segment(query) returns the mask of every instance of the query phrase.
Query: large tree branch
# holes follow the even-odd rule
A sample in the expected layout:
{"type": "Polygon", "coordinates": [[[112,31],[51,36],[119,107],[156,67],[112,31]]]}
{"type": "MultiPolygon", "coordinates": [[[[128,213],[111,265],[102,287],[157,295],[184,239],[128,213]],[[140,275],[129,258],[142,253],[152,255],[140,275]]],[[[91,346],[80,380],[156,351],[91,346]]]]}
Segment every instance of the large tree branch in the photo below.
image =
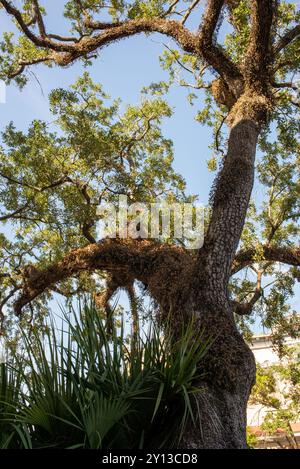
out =
{"type": "Polygon", "coordinates": [[[248,302],[244,303],[239,302],[233,300],[231,303],[233,307],[233,310],[236,314],[241,315],[248,315],[252,313],[253,308],[257,302],[261,297],[263,293],[262,284],[261,285],[263,271],[258,271],[257,274],[257,281],[255,290],[251,298],[248,302]]]}
{"type": "MultiPolygon", "coordinates": [[[[199,34],[194,34],[185,27],[182,21],[177,21],[161,17],[135,19],[112,23],[106,23],[94,21],[89,17],[85,17],[85,26],[92,30],[91,34],[76,38],[65,38],[59,35],[47,34],[41,13],[36,0],[35,3],[35,15],[39,30],[39,35],[35,34],[25,22],[20,11],[7,0],[0,0],[7,13],[13,17],[26,37],[32,41],[35,46],[46,51],[45,56],[37,60],[24,59],[17,71],[13,72],[12,77],[22,73],[25,67],[33,63],[44,61],[53,61],[60,65],[67,65],[80,58],[85,57],[107,45],[121,39],[141,33],[156,32],[166,35],[174,39],[185,52],[192,53],[204,58],[224,79],[242,77],[237,67],[220,47],[214,44],[213,36],[216,30],[224,0],[209,0],[205,12],[201,29],[199,34]],[[98,34],[93,33],[99,30],[98,34]]],[[[197,2],[193,2],[190,8],[195,7],[197,2]]]]}
{"type": "MultiPolygon", "coordinates": [[[[192,271],[193,259],[184,249],[176,246],[166,245],[151,241],[110,239],[106,239],[102,241],[70,252],[59,262],[41,270],[29,265],[23,269],[24,280],[21,294],[15,303],[15,311],[19,316],[23,307],[32,301],[39,295],[49,288],[53,289],[56,284],[83,271],[105,270],[113,278],[115,287],[128,289],[135,279],[144,283],[149,291],[159,304],[164,306],[164,301],[170,302],[178,290],[178,279],[192,271]]],[[[265,247],[264,252],[266,260],[282,262],[296,266],[300,266],[300,249],[276,248],[265,247]]],[[[233,262],[231,275],[256,261],[257,252],[254,248],[241,251],[237,254],[233,262]]],[[[258,291],[250,301],[251,305],[258,299],[258,291]]],[[[205,290],[205,270],[202,277],[203,283],[200,288],[205,290]]],[[[211,281],[216,282],[216,276],[213,275],[211,281]]],[[[183,302],[187,301],[182,290],[183,302]]],[[[221,266],[223,259],[221,256],[220,262],[221,266]]],[[[214,288],[218,288],[217,281],[214,288]]],[[[211,265],[211,256],[208,263],[211,265]]],[[[243,307],[244,310],[249,308],[243,307]]]]}
{"type": "Polygon", "coordinates": [[[61,41],[57,42],[50,39],[48,35],[42,36],[36,36],[26,24],[20,11],[16,8],[7,0],[0,0],[7,13],[14,17],[23,32],[36,46],[60,52],[71,53],[68,58],[70,62],[110,43],[129,36],[144,32],[158,32],[173,37],[187,52],[196,52],[197,48],[196,40],[196,36],[187,29],[179,22],[160,18],[144,18],[117,23],[95,23],[90,20],[88,25],[94,29],[103,29],[103,25],[105,24],[104,31],[94,36],[85,36],[79,39],[73,44],[69,44],[68,41],[61,41]]]}
{"type": "Polygon", "coordinates": [[[293,41],[297,38],[300,37],[300,23],[293,28],[287,31],[279,40],[275,45],[274,48],[274,54],[278,54],[279,53],[285,48],[293,41]]]}
{"type": "Polygon", "coordinates": [[[251,30],[244,66],[244,72],[246,83],[253,90],[257,93],[266,94],[268,90],[269,74],[269,66],[272,60],[271,35],[271,30],[276,7],[276,0],[253,0],[251,3],[251,30]]]}
{"type": "Polygon", "coordinates": [[[24,280],[22,292],[15,304],[16,315],[20,315],[22,308],[51,286],[73,276],[82,271],[88,271],[103,270],[120,278],[121,285],[124,278],[136,279],[148,285],[154,297],[159,295],[163,297],[166,293],[165,286],[160,286],[163,273],[170,280],[174,274],[178,276],[177,270],[182,269],[186,262],[190,262],[190,257],[184,253],[184,249],[178,247],[146,240],[116,239],[104,239],[96,244],[92,244],[72,251],[60,261],[43,270],[37,269],[33,266],[27,266],[23,271],[24,280]],[[153,279],[151,284],[151,275],[153,279]]]}
{"type": "Polygon", "coordinates": [[[30,302],[52,285],[71,277],[81,271],[93,271],[97,269],[104,269],[108,270],[113,269],[117,266],[122,269],[132,267],[134,262],[138,262],[140,254],[138,249],[134,249],[132,245],[119,242],[115,240],[104,240],[97,244],[93,244],[72,251],[63,258],[63,260],[43,270],[39,270],[32,266],[28,266],[24,271],[24,285],[22,293],[20,297],[15,304],[15,310],[17,314],[20,314],[22,307],[30,302]]]}
{"type": "Polygon", "coordinates": [[[82,38],[78,43],[79,44],[72,45],[74,54],[80,56],[94,51],[120,39],[128,37],[145,32],[158,32],[173,38],[186,52],[199,53],[199,48],[197,42],[197,36],[192,33],[179,22],[172,20],[168,20],[160,18],[140,18],[142,19],[131,20],[109,27],[104,31],[94,36],[86,37],[82,38]]]}
{"type": "Polygon", "coordinates": [[[205,10],[202,23],[199,34],[199,45],[203,58],[224,78],[227,83],[230,83],[231,79],[241,79],[242,76],[238,68],[221,48],[214,43],[214,38],[224,3],[224,0],[209,0],[205,10]]]}
{"type": "MultiPolygon", "coordinates": [[[[259,249],[259,253],[261,253],[262,260],[282,263],[293,266],[300,266],[300,247],[276,247],[264,246],[259,249]]],[[[236,255],[233,262],[231,274],[233,275],[241,270],[246,267],[257,261],[258,249],[250,248],[239,251],[236,255]]]]}
{"type": "Polygon", "coordinates": [[[64,42],[55,42],[49,39],[48,36],[43,37],[41,36],[37,36],[29,27],[24,20],[22,15],[20,11],[12,5],[9,1],[5,0],[1,0],[0,4],[1,3],[6,11],[9,15],[13,16],[20,28],[27,38],[31,40],[36,46],[48,49],[49,48],[53,50],[60,51],[72,51],[72,47],[69,48],[64,42]]]}
{"type": "Polygon", "coordinates": [[[28,202],[22,206],[14,211],[6,214],[4,215],[0,215],[0,221],[6,221],[14,218],[18,218],[19,215],[24,212],[24,210],[28,209],[30,204],[30,202],[28,202]]]}

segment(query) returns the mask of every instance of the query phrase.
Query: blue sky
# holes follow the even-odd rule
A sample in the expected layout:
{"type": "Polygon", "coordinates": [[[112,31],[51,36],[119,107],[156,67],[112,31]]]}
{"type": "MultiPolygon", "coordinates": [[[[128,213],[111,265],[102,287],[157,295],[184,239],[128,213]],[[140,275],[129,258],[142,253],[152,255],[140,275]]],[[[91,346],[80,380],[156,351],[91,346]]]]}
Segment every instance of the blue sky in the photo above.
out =
{"type": "MultiPolygon", "coordinates": [[[[158,35],[153,35],[149,37],[140,36],[124,40],[116,44],[111,45],[100,52],[99,58],[95,60],[89,70],[94,80],[101,83],[104,89],[113,99],[120,97],[125,105],[138,103],[140,91],[143,87],[167,78],[167,74],[160,67],[158,58],[163,49],[162,42],[172,45],[171,41],[158,35]]],[[[211,133],[209,129],[201,126],[194,118],[197,109],[201,109],[201,99],[197,100],[194,107],[190,106],[186,98],[187,90],[174,85],[167,99],[175,111],[173,116],[164,123],[164,135],[174,141],[174,168],[183,175],[187,183],[187,193],[198,194],[200,203],[206,204],[214,175],[208,172],[206,162],[211,155],[211,151],[208,147],[211,142],[211,133]]],[[[68,88],[84,70],[82,64],[78,63],[70,67],[63,69],[56,67],[49,69],[42,65],[33,68],[34,75],[27,86],[21,92],[16,86],[12,85],[7,88],[7,95],[6,104],[0,104],[0,125],[2,129],[12,120],[17,128],[26,129],[33,118],[51,121],[51,116],[48,109],[47,97],[52,88],[63,87],[68,88]]],[[[64,23],[59,12],[62,2],[58,0],[46,0],[42,2],[46,7],[51,4],[48,16],[49,28],[58,33],[64,31],[64,23]]],[[[11,30],[11,22],[1,10],[0,15],[0,36],[3,31],[11,30]]],[[[253,198],[261,200],[262,195],[260,186],[255,186],[253,193],[253,198]]],[[[292,302],[292,307],[297,308],[300,304],[295,298],[292,302]]]]}

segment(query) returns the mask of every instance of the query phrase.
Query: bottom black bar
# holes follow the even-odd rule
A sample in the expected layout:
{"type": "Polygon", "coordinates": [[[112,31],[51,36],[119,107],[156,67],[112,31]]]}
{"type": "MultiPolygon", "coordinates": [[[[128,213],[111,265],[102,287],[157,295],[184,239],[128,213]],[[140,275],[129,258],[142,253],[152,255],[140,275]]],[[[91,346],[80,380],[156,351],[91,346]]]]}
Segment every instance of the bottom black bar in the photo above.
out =
{"type": "Polygon", "coordinates": [[[0,467],[4,469],[14,467],[19,467],[27,464],[31,467],[40,467],[45,464],[48,466],[52,464],[66,464],[68,468],[73,464],[76,466],[83,464],[84,469],[101,467],[103,468],[117,466],[129,468],[148,467],[160,465],[167,466],[173,465],[187,467],[202,467],[205,469],[212,464],[221,463],[223,467],[228,463],[232,467],[239,466],[246,463],[251,465],[254,469],[258,467],[300,467],[300,451],[296,450],[165,450],[161,451],[157,450],[115,450],[111,451],[91,450],[1,450],[0,455],[0,467]]]}

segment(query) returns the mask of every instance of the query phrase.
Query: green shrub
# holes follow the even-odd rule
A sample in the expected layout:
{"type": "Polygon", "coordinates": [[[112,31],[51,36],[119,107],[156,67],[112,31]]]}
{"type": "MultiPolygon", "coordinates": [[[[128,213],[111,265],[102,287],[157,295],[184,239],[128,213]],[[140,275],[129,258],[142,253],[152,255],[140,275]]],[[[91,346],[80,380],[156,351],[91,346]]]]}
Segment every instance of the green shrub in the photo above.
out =
{"type": "Polygon", "coordinates": [[[1,395],[0,410],[1,448],[151,448],[170,447],[178,445],[187,422],[196,423],[201,409],[195,405],[197,394],[205,392],[194,385],[199,380],[198,365],[203,359],[210,344],[202,335],[195,340],[192,322],[186,329],[178,341],[152,324],[147,334],[140,335],[132,342],[125,340],[124,327],[114,330],[112,337],[107,336],[104,322],[94,307],[86,305],[76,314],[64,315],[61,331],[53,323],[48,333],[41,337],[36,333],[30,337],[22,335],[23,354],[12,357],[8,363],[1,365],[0,384],[1,395]]]}

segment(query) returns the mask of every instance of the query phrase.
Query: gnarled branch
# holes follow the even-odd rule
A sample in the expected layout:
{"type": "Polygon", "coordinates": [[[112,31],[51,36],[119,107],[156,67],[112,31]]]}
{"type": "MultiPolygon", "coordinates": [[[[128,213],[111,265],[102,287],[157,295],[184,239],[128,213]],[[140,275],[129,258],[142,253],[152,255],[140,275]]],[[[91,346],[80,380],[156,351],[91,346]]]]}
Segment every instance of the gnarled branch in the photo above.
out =
{"type": "MultiPolygon", "coordinates": [[[[82,57],[86,57],[90,54],[115,41],[141,33],[150,32],[157,32],[173,38],[182,48],[186,52],[195,54],[203,58],[222,76],[226,78],[235,77],[241,77],[239,70],[222,49],[213,43],[213,35],[216,29],[224,0],[209,0],[205,12],[201,29],[199,34],[195,34],[188,30],[181,21],[176,21],[163,17],[142,18],[112,23],[97,22],[86,16],[84,25],[92,30],[91,34],[75,38],[71,38],[53,34],[47,34],[41,13],[35,1],[35,14],[39,29],[39,35],[35,34],[25,22],[20,11],[6,0],[0,0],[7,13],[14,17],[20,28],[27,38],[31,40],[36,47],[44,49],[47,53],[39,61],[53,61],[62,66],[67,65],[82,57]],[[94,31],[101,31],[94,35],[94,31]],[[54,51],[50,55],[49,51],[54,51]]],[[[17,71],[13,72],[12,76],[19,75],[29,64],[38,62],[29,59],[21,62],[17,71]]]]}
{"type": "MultiPolygon", "coordinates": [[[[288,265],[295,266],[300,266],[300,247],[277,247],[263,246],[259,251],[263,255],[263,260],[283,263],[288,265]]],[[[233,262],[231,275],[233,275],[249,265],[257,261],[257,249],[253,248],[250,248],[239,251],[236,255],[233,262]]]]}
{"type": "Polygon", "coordinates": [[[214,44],[214,34],[217,28],[222,8],[224,4],[224,0],[209,0],[205,10],[201,27],[199,33],[199,45],[203,58],[229,83],[231,79],[241,79],[242,76],[238,68],[221,48],[214,44]]]}
{"type": "Polygon", "coordinates": [[[241,315],[250,315],[256,302],[260,299],[263,293],[262,285],[261,284],[263,271],[258,271],[257,274],[257,280],[256,287],[254,293],[252,297],[248,302],[244,303],[239,302],[233,300],[231,303],[233,307],[233,310],[236,314],[241,315]]]}
{"type": "Polygon", "coordinates": [[[39,36],[32,32],[29,26],[26,24],[20,11],[12,5],[9,1],[5,0],[1,0],[0,4],[1,3],[8,14],[14,17],[16,21],[20,28],[27,38],[31,40],[37,47],[48,48],[58,51],[72,51],[72,47],[70,48],[63,42],[55,42],[51,40],[46,36],[45,37],[39,36]]]}
{"type": "Polygon", "coordinates": [[[15,303],[15,313],[20,316],[22,308],[53,285],[73,276],[82,271],[88,271],[103,270],[114,275],[129,277],[140,281],[147,285],[153,296],[163,298],[166,293],[166,286],[161,284],[162,275],[166,276],[166,282],[170,281],[171,287],[175,288],[173,276],[178,276],[184,267],[190,262],[190,258],[183,248],[146,240],[116,239],[107,238],[95,244],[90,244],[85,247],[74,250],[69,253],[60,261],[44,269],[38,269],[33,266],[29,266],[22,271],[24,279],[22,293],[15,303]]]}
{"type": "Polygon", "coordinates": [[[244,72],[247,85],[257,93],[267,94],[269,78],[269,65],[271,62],[272,57],[271,36],[271,30],[276,7],[276,2],[273,0],[253,0],[251,3],[251,29],[244,67],[244,72]]]}
{"type": "Polygon", "coordinates": [[[298,37],[300,36],[300,24],[299,24],[294,27],[286,32],[279,40],[275,45],[274,48],[274,54],[278,54],[279,53],[298,37]]]}
{"type": "Polygon", "coordinates": [[[110,304],[110,301],[120,286],[115,276],[113,275],[109,275],[106,282],[106,288],[100,292],[95,295],[96,304],[101,308],[103,308],[106,314],[106,329],[108,334],[112,336],[113,330],[113,310],[110,304]]]}

